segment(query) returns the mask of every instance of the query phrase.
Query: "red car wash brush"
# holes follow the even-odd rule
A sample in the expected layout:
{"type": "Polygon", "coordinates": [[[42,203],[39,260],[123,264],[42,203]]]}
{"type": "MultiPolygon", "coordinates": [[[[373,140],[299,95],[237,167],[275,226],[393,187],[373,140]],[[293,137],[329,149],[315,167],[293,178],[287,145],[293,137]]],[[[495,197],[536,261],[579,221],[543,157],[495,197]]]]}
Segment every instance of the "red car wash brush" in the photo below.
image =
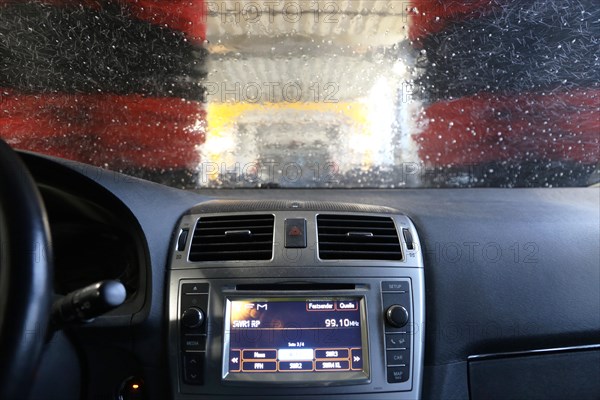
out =
{"type": "Polygon", "coordinates": [[[155,98],[135,94],[125,95],[65,94],[61,93],[27,94],[4,91],[3,112],[0,116],[0,125],[3,132],[10,133],[9,142],[14,142],[26,149],[95,165],[106,166],[113,170],[134,168],[182,170],[188,168],[189,160],[195,158],[195,145],[204,141],[204,126],[205,113],[198,102],[172,97],[155,98]]]}
{"type": "Polygon", "coordinates": [[[439,28],[433,29],[429,22],[412,32],[428,34],[418,38],[422,56],[417,62],[423,73],[416,82],[419,97],[426,103],[421,119],[423,131],[416,136],[421,160],[436,167],[457,170],[479,166],[473,185],[509,185],[524,186],[544,184],[578,185],[598,167],[595,163],[600,153],[600,42],[597,37],[600,27],[600,9],[591,1],[560,1],[506,2],[481,2],[478,9],[459,15],[451,14],[439,28]],[[504,170],[508,164],[519,170],[509,175],[504,170]],[[563,170],[570,171],[568,179],[562,174],[563,170]]]}
{"type": "Polygon", "coordinates": [[[196,0],[164,2],[147,1],[94,1],[53,0],[41,2],[0,2],[0,93],[3,113],[0,117],[0,136],[16,147],[48,153],[67,158],[126,171],[145,170],[149,175],[193,170],[199,160],[196,146],[204,141],[204,89],[199,81],[206,75],[203,62],[207,52],[201,45],[206,26],[201,16],[204,4],[196,0]],[[78,150],[72,143],[83,140],[96,151],[78,150]]]}

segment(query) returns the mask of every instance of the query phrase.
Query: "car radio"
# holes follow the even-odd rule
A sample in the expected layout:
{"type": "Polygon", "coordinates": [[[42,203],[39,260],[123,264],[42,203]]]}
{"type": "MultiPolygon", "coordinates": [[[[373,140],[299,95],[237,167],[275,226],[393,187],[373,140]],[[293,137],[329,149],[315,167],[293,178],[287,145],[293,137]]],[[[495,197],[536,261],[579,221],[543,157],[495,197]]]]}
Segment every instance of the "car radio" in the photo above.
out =
{"type": "Polygon", "coordinates": [[[225,223],[240,226],[236,221],[273,221],[273,253],[268,260],[239,260],[188,261],[199,236],[195,230],[203,217],[208,220],[211,237],[219,228],[214,226],[213,213],[199,215],[193,212],[184,216],[176,234],[170,275],[169,334],[169,357],[175,398],[185,399],[222,396],[250,398],[302,396],[319,397],[341,396],[346,399],[416,398],[420,396],[423,363],[424,311],[423,269],[416,230],[408,218],[398,213],[340,214],[364,228],[363,232],[379,232],[385,221],[375,219],[375,228],[368,226],[365,217],[388,218],[401,246],[399,260],[323,260],[319,255],[317,212],[276,210],[268,220],[263,210],[226,214],[225,223]],[[290,254],[276,232],[288,230],[290,218],[305,231],[307,247],[290,254]],[[179,235],[187,229],[190,234],[183,245],[179,235]]]}
{"type": "Polygon", "coordinates": [[[367,321],[365,299],[361,297],[342,298],[338,297],[307,296],[301,297],[282,297],[226,298],[223,357],[223,381],[257,382],[281,384],[300,383],[333,382],[340,379],[346,382],[363,382],[369,379],[368,358],[367,321]]]}

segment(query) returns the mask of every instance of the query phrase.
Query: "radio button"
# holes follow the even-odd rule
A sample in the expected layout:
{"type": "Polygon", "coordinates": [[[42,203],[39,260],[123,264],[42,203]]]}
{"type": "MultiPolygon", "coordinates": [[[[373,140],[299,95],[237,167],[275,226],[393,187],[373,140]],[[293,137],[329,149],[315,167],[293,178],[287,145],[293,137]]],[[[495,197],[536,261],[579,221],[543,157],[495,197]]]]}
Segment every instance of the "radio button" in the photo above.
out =
{"type": "Polygon", "coordinates": [[[207,283],[184,283],[186,284],[182,284],[181,290],[182,294],[190,295],[199,294],[203,294],[208,293],[209,289],[209,284],[207,283]]]}
{"type": "Polygon", "coordinates": [[[384,323],[385,333],[405,333],[412,328],[410,322],[411,318],[409,313],[411,301],[410,297],[410,293],[383,293],[382,299],[383,297],[384,323]],[[408,321],[403,321],[405,309],[408,315],[408,321]]]}
{"type": "Polygon", "coordinates": [[[184,356],[184,382],[188,384],[199,385],[203,385],[204,353],[185,353],[184,356]]]}
{"type": "Polygon", "coordinates": [[[354,311],[358,310],[358,302],[356,301],[338,301],[336,304],[336,310],[339,311],[354,311]]]}
{"type": "Polygon", "coordinates": [[[362,351],[361,349],[352,349],[351,352],[351,369],[354,370],[363,370],[363,366],[362,351]]]}
{"type": "Polygon", "coordinates": [[[316,371],[345,371],[350,370],[349,361],[336,361],[330,360],[332,361],[316,361],[316,371]]]}
{"type": "Polygon", "coordinates": [[[318,300],[314,301],[307,301],[306,304],[306,310],[309,311],[319,312],[334,311],[335,309],[335,302],[331,301],[318,300]]]}
{"type": "Polygon", "coordinates": [[[409,377],[409,370],[408,366],[392,366],[387,368],[387,383],[399,383],[408,381],[409,377]]]}
{"type": "Polygon", "coordinates": [[[241,354],[240,350],[232,350],[230,351],[229,360],[229,372],[239,372],[241,368],[241,354]]]}
{"type": "Polygon", "coordinates": [[[277,364],[275,361],[269,362],[258,362],[260,361],[252,362],[248,362],[244,361],[242,364],[242,370],[245,372],[275,372],[277,369],[277,364]]]}
{"type": "Polygon", "coordinates": [[[388,323],[392,326],[397,328],[401,328],[405,326],[408,322],[409,316],[408,312],[405,307],[396,304],[389,307],[386,312],[386,319],[388,323]]]}
{"type": "Polygon", "coordinates": [[[277,350],[243,350],[243,360],[254,360],[263,361],[261,360],[270,361],[275,361],[277,358],[277,350]]]}
{"type": "Polygon", "coordinates": [[[410,344],[409,340],[409,336],[406,334],[386,334],[386,349],[390,350],[391,349],[404,349],[408,348],[410,344]]]}
{"type": "Polygon", "coordinates": [[[184,334],[182,337],[182,350],[205,350],[206,344],[206,335],[194,334],[184,334]]]}
{"type": "Polygon", "coordinates": [[[349,354],[348,353],[348,349],[319,349],[315,351],[315,358],[318,359],[336,359],[340,358],[343,359],[348,359],[349,354]]]}
{"type": "Polygon", "coordinates": [[[203,294],[199,293],[197,294],[189,294],[181,296],[180,309],[181,327],[184,333],[192,333],[201,334],[206,333],[206,329],[207,325],[205,320],[206,316],[205,312],[208,308],[208,294],[203,294]],[[201,317],[194,311],[187,311],[191,309],[196,309],[202,313],[201,317]],[[198,318],[203,318],[201,323],[198,318]]]}
{"type": "Polygon", "coordinates": [[[190,307],[183,312],[181,319],[183,325],[188,328],[198,328],[202,326],[205,321],[205,317],[204,313],[201,309],[194,307],[190,307]]]}
{"type": "Polygon", "coordinates": [[[407,281],[383,281],[381,285],[382,287],[382,292],[408,292],[409,290],[409,282],[407,281]]]}
{"type": "Polygon", "coordinates": [[[410,363],[410,354],[409,350],[386,350],[386,365],[390,366],[394,366],[405,365],[410,363]]]}
{"type": "Polygon", "coordinates": [[[291,372],[296,371],[312,371],[314,368],[312,361],[287,361],[283,362],[279,362],[279,371],[291,372]]]}

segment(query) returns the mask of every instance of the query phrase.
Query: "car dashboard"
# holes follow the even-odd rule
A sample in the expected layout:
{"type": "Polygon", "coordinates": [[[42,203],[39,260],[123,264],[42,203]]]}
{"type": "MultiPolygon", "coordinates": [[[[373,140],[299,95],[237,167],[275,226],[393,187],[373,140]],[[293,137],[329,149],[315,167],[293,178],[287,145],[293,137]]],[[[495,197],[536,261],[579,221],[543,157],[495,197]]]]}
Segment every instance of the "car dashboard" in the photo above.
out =
{"type": "Polygon", "coordinates": [[[341,398],[345,399],[530,398],[597,398],[600,386],[596,378],[600,372],[600,253],[600,192],[598,188],[556,189],[257,189],[184,191],[73,162],[22,152],[21,156],[35,180],[47,207],[55,254],[55,295],[108,278],[124,284],[127,294],[124,304],[92,321],[59,331],[49,340],[30,398],[275,399],[341,398]]]}

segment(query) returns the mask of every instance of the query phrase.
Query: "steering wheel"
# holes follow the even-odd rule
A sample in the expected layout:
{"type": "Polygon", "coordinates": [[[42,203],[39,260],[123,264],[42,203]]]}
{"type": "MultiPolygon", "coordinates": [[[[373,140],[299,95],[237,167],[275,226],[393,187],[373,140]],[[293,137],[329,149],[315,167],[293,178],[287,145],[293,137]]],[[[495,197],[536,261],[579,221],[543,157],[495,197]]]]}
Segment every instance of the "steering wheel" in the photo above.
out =
{"type": "Polygon", "coordinates": [[[33,180],[20,158],[4,141],[0,140],[0,399],[10,400],[27,398],[29,389],[43,349],[51,310],[53,269],[48,220],[42,200],[33,180]]]}

